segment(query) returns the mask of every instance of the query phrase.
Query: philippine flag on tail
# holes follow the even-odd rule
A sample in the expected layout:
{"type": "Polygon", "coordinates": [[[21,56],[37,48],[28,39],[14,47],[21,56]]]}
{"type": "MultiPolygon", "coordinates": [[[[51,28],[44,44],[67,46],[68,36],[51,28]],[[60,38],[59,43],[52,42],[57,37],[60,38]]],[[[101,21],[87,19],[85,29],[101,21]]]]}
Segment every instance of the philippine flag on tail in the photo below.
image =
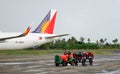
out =
{"type": "Polygon", "coordinates": [[[46,16],[38,26],[33,32],[34,33],[40,33],[49,34],[53,34],[54,28],[54,26],[56,18],[57,11],[55,9],[51,9],[46,16]]]}

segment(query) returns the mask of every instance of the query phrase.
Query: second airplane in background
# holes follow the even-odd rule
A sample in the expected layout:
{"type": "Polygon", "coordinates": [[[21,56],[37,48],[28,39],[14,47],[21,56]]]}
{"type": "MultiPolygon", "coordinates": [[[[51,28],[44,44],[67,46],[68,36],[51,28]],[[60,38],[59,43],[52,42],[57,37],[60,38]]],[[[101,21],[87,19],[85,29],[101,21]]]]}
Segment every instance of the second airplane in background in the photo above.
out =
{"type": "Polygon", "coordinates": [[[56,40],[63,36],[70,35],[68,34],[53,34],[54,28],[54,26],[56,18],[57,11],[53,9],[51,10],[50,10],[48,14],[46,16],[38,26],[35,30],[30,33],[29,32],[31,28],[32,27],[28,27],[26,31],[25,29],[25,32],[21,34],[22,33],[6,33],[0,32],[0,50],[15,50],[28,48],[42,45],[43,44],[50,42],[54,40],[56,40]]]}

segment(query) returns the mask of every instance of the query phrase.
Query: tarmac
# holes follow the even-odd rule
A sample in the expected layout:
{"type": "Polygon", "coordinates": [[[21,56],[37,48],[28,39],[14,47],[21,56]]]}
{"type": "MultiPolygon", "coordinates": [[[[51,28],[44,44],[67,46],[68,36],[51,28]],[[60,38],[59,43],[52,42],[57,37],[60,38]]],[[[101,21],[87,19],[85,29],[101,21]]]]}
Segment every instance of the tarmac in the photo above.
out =
{"type": "Polygon", "coordinates": [[[89,66],[89,64],[87,63],[88,65],[86,66],[82,66],[80,62],[78,65],[79,66],[73,66],[69,65],[65,67],[59,66],[61,67],[56,67],[54,63],[54,58],[55,54],[51,55],[0,55],[0,74],[119,74],[120,72],[120,54],[118,50],[116,53],[117,54],[107,55],[95,55],[94,62],[93,61],[93,66],[89,66]]]}

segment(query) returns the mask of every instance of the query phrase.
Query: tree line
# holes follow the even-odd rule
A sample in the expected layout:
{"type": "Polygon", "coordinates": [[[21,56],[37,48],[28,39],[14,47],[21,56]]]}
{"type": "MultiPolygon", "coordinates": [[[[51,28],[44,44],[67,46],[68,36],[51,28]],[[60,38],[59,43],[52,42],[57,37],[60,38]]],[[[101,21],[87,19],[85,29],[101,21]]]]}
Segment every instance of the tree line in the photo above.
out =
{"type": "Polygon", "coordinates": [[[112,40],[112,43],[108,43],[107,40],[107,38],[102,38],[98,40],[95,40],[97,41],[93,43],[89,37],[87,40],[87,42],[85,42],[85,38],[84,37],[80,37],[80,39],[78,40],[74,37],[72,37],[67,40],[63,38],[63,39],[55,41],[45,44],[44,44],[41,46],[36,48],[41,49],[66,49],[64,50],[69,49],[119,49],[120,48],[120,44],[118,43],[118,39],[117,38],[112,40]]]}

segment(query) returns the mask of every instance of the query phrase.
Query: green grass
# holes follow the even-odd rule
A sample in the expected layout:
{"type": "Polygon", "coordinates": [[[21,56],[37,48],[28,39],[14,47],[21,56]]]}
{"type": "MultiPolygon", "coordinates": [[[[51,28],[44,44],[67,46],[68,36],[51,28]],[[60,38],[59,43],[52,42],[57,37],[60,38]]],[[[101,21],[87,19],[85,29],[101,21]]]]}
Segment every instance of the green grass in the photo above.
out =
{"type": "MultiPolygon", "coordinates": [[[[58,50],[60,49],[56,50],[58,49],[52,49],[50,50],[0,50],[0,55],[41,55],[54,54],[62,54],[65,50],[58,50]]],[[[111,50],[110,48],[110,50],[106,49],[107,50],[103,49],[97,49],[95,50],[66,50],[67,51],[72,51],[70,52],[79,51],[90,51],[94,53],[95,54],[102,54],[100,55],[105,54],[114,54],[111,50]]]]}

